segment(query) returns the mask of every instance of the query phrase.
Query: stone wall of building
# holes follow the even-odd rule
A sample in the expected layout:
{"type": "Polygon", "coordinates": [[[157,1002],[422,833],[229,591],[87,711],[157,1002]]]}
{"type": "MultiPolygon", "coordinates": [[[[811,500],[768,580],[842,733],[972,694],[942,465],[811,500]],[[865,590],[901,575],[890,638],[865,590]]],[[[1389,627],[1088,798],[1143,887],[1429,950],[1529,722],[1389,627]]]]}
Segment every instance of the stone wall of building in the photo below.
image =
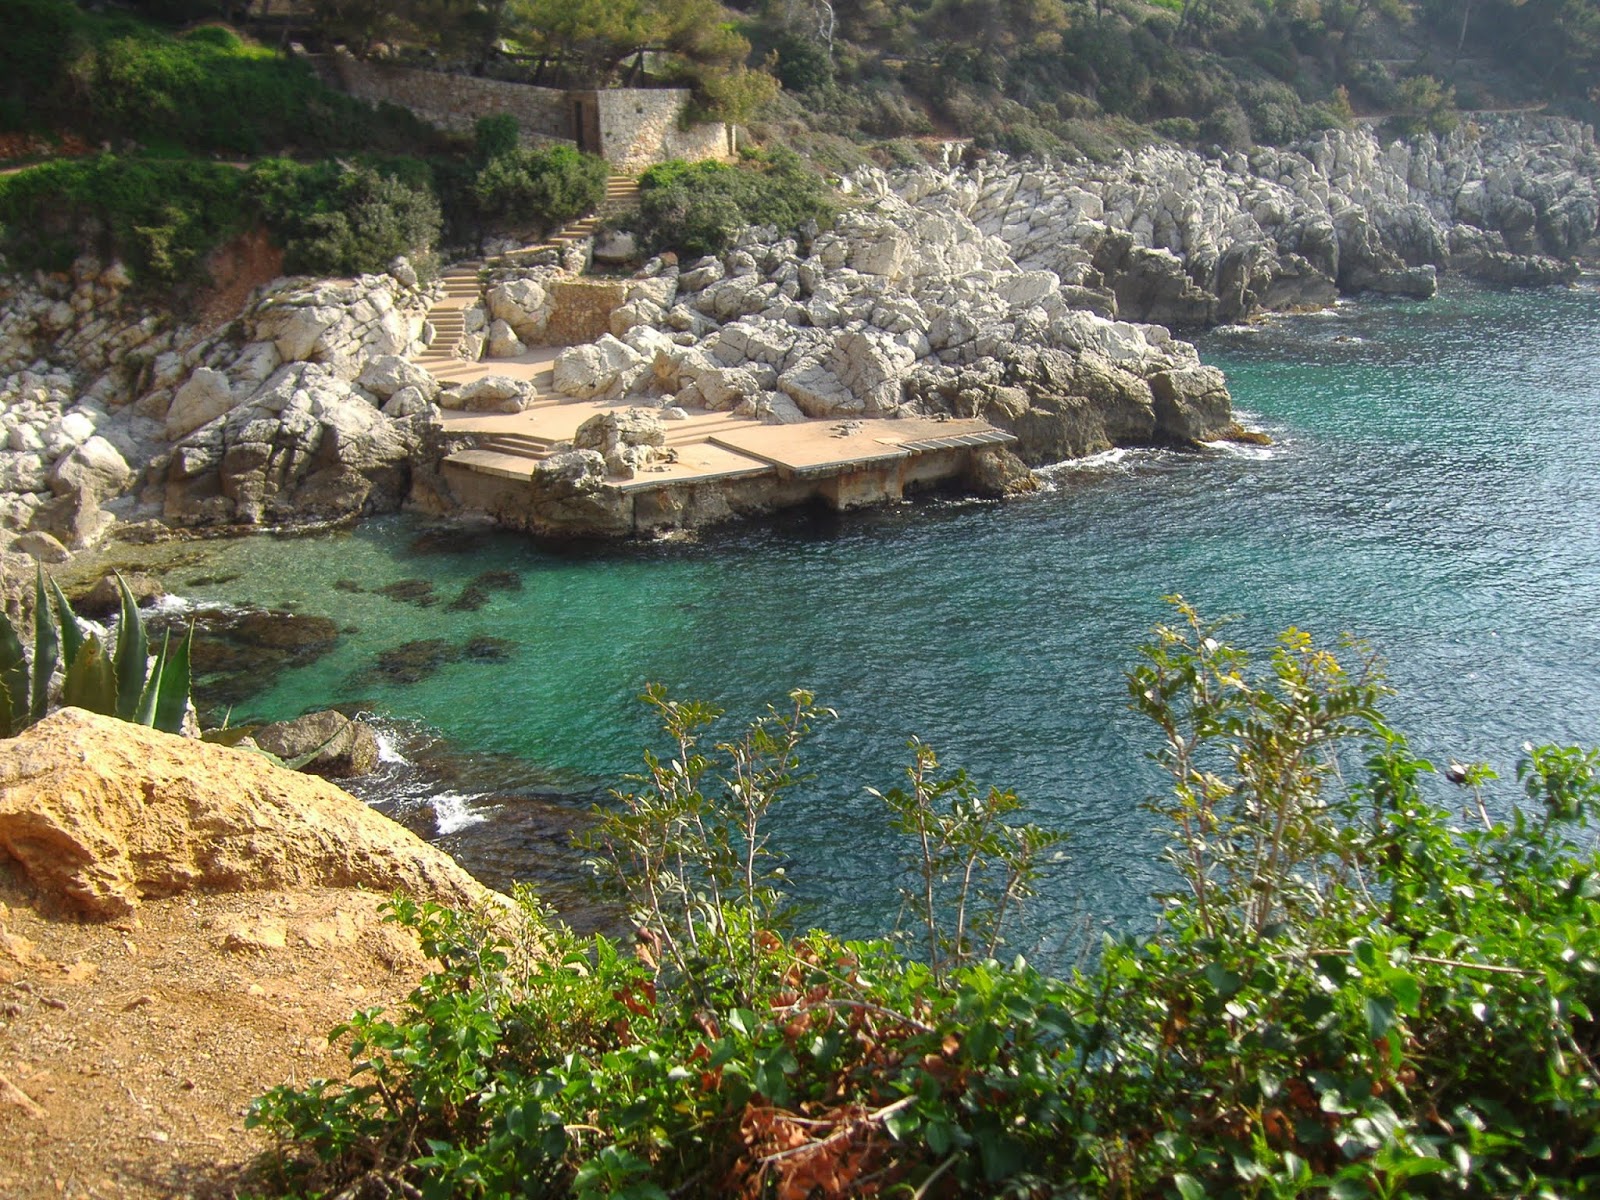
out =
{"type": "Polygon", "coordinates": [[[602,155],[621,170],[632,173],[669,159],[696,161],[729,157],[734,153],[731,127],[718,122],[696,124],[686,129],[682,127],[682,117],[692,95],[685,89],[610,89],[586,94],[598,105],[602,155]]]}

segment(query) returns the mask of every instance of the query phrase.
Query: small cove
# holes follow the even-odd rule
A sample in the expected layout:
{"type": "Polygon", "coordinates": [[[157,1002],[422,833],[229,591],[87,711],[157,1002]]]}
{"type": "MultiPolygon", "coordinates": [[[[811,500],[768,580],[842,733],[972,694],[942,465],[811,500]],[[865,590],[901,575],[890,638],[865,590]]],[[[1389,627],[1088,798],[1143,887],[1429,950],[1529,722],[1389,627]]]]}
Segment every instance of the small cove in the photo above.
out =
{"type": "Polygon", "coordinates": [[[546,886],[559,908],[581,895],[575,856],[563,848],[572,820],[636,765],[652,723],[635,698],[647,681],[720,703],[737,719],[803,685],[840,712],[806,756],[814,777],[779,813],[776,839],[816,920],[868,933],[895,904],[891,838],[866,787],[893,785],[913,733],[983,781],[1016,788],[1037,820],[1072,834],[1068,863],[1031,909],[1026,948],[1070,941],[1081,920],[1127,927],[1149,921],[1160,841],[1139,802],[1161,782],[1144,758],[1154,739],[1127,709],[1121,677],[1169,592],[1182,592],[1209,614],[1238,613],[1237,639],[1258,647],[1291,622],[1329,640],[1346,630],[1366,639],[1389,660],[1395,722],[1427,756],[1491,759],[1506,775],[1523,740],[1600,741],[1600,452],[1591,430],[1600,405],[1600,296],[1592,286],[1549,294],[1454,290],[1431,304],[1369,303],[1204,338],[1204,359],[1227,370],[1237,406],[1278,439],[1270,451],[1130,452],[1050,470],[1044,496],[1007,504],[936,499],[841,517],[799,514],[707,532],[695,543],[550,548],[510,535],[383,518],[346,531],[187,546],[166,587],[197,602],[266,605],[331,619],[338,636],[324,653],[236,703],[233,717],[284,717],[337,701],[382,713],[400,756],[361,791],[432,833],[434,807],[446,814],[444,843],[499,883],[525,876],[546,886]]]}

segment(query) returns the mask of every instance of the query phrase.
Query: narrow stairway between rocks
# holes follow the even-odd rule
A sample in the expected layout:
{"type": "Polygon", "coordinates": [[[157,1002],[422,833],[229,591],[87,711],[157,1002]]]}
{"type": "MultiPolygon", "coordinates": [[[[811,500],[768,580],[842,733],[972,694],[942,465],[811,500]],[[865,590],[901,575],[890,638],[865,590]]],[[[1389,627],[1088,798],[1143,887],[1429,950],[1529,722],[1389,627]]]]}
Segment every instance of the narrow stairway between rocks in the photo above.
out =
{"type": "MultiPolygon", "coordinates": [[[[483,302],[482,274],[487,265],[481,258],[455,264],[439,277],[445,294],[428,312],[426,319],[434,327],[434,336],[429,346],[412,360],[444,382],[458,382],[481,373],[477,365],[460,357],[460,349],[467,334],[465,312],[483,302]]],[[[593,214],[570,222],[545,241],[503,254],[498,260],[514,264],[550,251],[560,252],[595,235],[603,221],[635,203],[638,192],[638,179],[615,173],[608,178],[603,202],[593,214]]],[[[537,373],[534,381],[542,394],[548,389],[549,367],[537,373]]]]}

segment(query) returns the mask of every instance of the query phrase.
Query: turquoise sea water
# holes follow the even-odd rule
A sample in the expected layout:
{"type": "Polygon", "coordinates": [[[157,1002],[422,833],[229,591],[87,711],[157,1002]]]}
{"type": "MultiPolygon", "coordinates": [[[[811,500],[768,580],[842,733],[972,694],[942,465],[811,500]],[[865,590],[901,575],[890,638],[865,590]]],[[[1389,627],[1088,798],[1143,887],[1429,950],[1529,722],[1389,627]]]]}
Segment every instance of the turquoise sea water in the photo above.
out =
{"type": "Polygon", "coordinates": [[[283,675],[237,712],[277,718],[336,701],[365,701],[412,731],[436,735],[451,753],[448,782],[393,766],[379,787],[426,831],[431,821],[417,794],[445,787],[445,841],[495,876],[570,877],[561,812],[587,807],[636,762],[652,723],[633,698],[649,680],[749,715],[800,684],[841,715],[815,738],[807,761],[816,776],[777,818],[777,844],[795,858],[790,876],[821,917],[854,933],[873,930],[895,906],[891,838],[866,787],[894,784],[912,733],[982,780],[1016,788],[1038,821],[1070,833],[1069,861],[1031,910],[1027,942],[1038,948],[1072,939],[1081,922],[1145,923],[1163,876],[1152,819],[1140,802],[1160,781],[1143,758],[1153,733],[1127,711],[1122,674],[1169,593],[1181,592],[1209,614],[1238,614],[1237,640],[1262,647],[1290,623],[1330,639],[1347,630],[1367,639],[1388,659],[1395,719],[1426,755],[1490,760],[1508,773],[1523,740],[1600,740],[1600,292],[1587,288],[1543,293],[1454,292],[1428,304],[1373,303],[1204,338],[1203,357],[1227,370],[1238,408],[1277,439],[1270,451],[1135,452],[1053,471],[1044,496],[1003,504],[938,499],[843,517],[796,513],[668,545],[550,549],[510,535],[452,534],[415,541],[424,527],[404,518],[372,522],[352,532],[221,544],[188,577],[243,569],[238,582],[193,586],[176,570],[168,586],[197,598],[284,606],[334,617],[347,632],[323,660],[283,675]],[[500,661],[456,661],[409,685],[372,670],[380,653],[417,638],[463,643],[477,636],[507,639],[500,661]],[[448,612],[448,602],[485,570],[512,571],[522,583],[474,612],[448,612]],[[443,601],[425,609],[371,593],[371,588],[414,577],[430,580],[443,601]]]}

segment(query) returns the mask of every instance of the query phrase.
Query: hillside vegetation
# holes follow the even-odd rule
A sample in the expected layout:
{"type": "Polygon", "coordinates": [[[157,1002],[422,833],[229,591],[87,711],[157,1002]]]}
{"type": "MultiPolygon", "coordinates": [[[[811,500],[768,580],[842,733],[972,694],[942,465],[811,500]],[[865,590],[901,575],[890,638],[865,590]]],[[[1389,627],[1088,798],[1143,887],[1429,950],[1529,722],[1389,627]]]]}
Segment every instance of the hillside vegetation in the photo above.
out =
{"type": "MultiPolygon", "coordinates": [[[[1587,0],[1151,0],[764,0],[725,7],[712,0],[642,0],[629,6],[549,0],[319,0],[270,8],[220,0],[151,0],[91,12],[68,0],[15,0],[0,49],[0,132],[99,144],[116,156],[0,182],[0,251],[9,267],[58,267],[83,249],[127,259],[140,280],[164,287],[198,278],[207,253],[246,226],[264,225],[298,271],[337,273],[379,268],[401,250],[424,262],[439,244],[470,250],[496,229],[537,235],[596,201],[600,167],[517,151],[502,130],[474,141],[440,134],[401,108],[367,105],[325,85],[305,61],[274,48],[299,38],[310,46],[554,86],[675,85],[694,89],[697,115],[745,122],[758,142],[786,144],[820,167],[917,160],[923,138],[970,137],[979,149],[1098,157],[1157,138],[1228,149],[1287,141],[1370,114],[1387,119],[1394,133],[1450,129],[1460,108],[1549,107],[1583,116],[1600,114],[1600,7],[1587,0]],[[238,178],[215,160],[245,160],[252,178],[238,178]]],[[[763,160],[658,192],[638,223],[652,241],[694,253],[726,242],[740,219],[806,220],[824,213],[803,173],[763,160]]]]}

